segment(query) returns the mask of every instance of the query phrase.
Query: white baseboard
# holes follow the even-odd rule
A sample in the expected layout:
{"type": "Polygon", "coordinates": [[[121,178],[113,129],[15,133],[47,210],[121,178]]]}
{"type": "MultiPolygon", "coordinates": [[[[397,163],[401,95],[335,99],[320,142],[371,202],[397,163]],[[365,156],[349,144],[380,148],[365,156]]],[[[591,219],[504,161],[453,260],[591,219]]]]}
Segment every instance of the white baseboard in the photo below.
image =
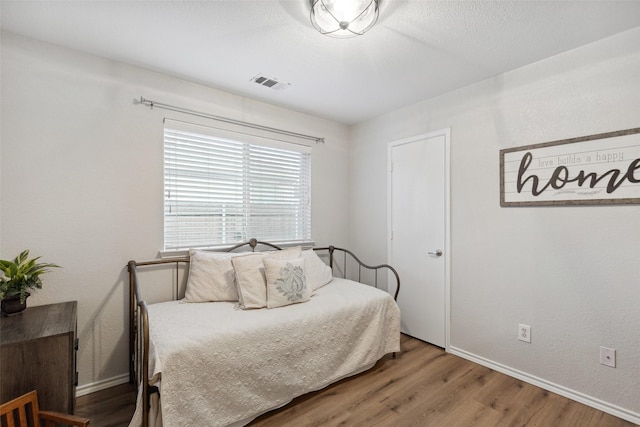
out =
{"type": "Polygon", "coordinates": [[[611,404],[587,395],[531,375],[525,372],[520,371],[474,354],[468,352],[452,346],[448,349],[450,353],[461,357],[523,381],[594,408],[628,421],[640,425],[640,414],[611,404]]]}
{"type": "Polygon", "coordinates": [[[81,385],[76,388],[76,397],[85,395],[119,385],[124,384],[129,382],[129,374],[123,374],[118,376],[103,380],[97,381],[92,383],[81,385]]]}

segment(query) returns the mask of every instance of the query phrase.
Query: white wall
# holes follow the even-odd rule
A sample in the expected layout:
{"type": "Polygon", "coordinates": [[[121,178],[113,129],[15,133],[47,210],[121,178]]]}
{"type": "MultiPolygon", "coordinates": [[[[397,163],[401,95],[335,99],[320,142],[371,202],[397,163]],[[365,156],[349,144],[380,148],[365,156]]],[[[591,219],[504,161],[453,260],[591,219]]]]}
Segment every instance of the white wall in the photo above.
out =
{"type": "Polygon", "coordinates": [[[451,127],[451,350],[516,374],[595,405],[602,405],[610,412],[640,422],[640,212],[640,205],[619,206],[501,208],[499,204],[499,149],[631,128],[640,127],[640,34],[639,28],[456,91],[393,112],[354,127],[351,132],[350,161],[350,246],[359,253],[367,253],[367,259],[386,258],[386,147],[390,141],[444,128],[451,127]],[[599,346],[617,349],[617,369],[599,366],[599,346]],[[516,339],[518,322],[531,325],[533,341],[528,345],[516,339]]]}
{"type": "Polygon", "coordinates": [[[79,356],[80,385],[108,380],[126,373],[128,365],[126,262],[131,259],[144,260],[156,258],[162,247],[163,229],[163,117],[171,117],[190,121],[191,117],[133,104],[133,100],[142,97],[191,109],[299,132],[326,137],[326,144],[313,146],[312,207],[313,224],[312,235],[320,245],[346,245],[348,236],[347,153],[348,130],[346,126],[215,90],[164,75],[54,46],[2,33],[1,167],[2,221],[0,255],[3,259],[12,258],[25,247],[64,268],[44,276],[44,287],[27,300],[30,306],[70,300],[78,300],[79,356]]]}

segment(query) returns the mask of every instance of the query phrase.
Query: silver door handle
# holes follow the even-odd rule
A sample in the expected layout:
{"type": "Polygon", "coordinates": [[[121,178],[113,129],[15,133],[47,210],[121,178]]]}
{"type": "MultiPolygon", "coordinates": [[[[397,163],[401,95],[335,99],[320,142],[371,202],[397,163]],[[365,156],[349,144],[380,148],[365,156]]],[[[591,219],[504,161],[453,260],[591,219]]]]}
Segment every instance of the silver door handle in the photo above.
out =
{"type": "Polygon", "coordinates": [[[442,256],[443,253],[442,250],[438,249],[437,250],[429,252],[427,253],[430,255],[434,255],[438,257],[442,256]]]}

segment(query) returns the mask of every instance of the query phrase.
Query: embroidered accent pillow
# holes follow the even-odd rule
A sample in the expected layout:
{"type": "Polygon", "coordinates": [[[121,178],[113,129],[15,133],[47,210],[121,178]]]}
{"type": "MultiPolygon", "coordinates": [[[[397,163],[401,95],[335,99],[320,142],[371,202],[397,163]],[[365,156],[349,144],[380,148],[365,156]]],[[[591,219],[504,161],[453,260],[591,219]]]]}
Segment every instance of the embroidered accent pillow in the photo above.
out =
{"type": "Polygon", "coordinates": [[[302,255],[304,259],[305,276],[306,276],[308,285],[313,293],[318,289],[327,284],[333,279],[332,270],[328,265],[323,262],[313,249],[312,249],[302,251],[302,255]]]}
{"type": "Polygon", "coordinates": [[[267,283],[267,308],[274,308],[297,303],[305,302],[309,300],[311,295],[311,290],[308,285],[304,269],[304,259],[301,257],[294,259],[284,260],[265,257],[263,261],[267,283]]]}
{"type": "Polygon", "coordinates": [[[189,250],[190,260],[189,273],[186,287],[184,300],[191,303],[217,301],[237,301],[238,297],[234,269],[231,260],[232,254],[226,253],[219,253],[195,250],[189,250]]]}

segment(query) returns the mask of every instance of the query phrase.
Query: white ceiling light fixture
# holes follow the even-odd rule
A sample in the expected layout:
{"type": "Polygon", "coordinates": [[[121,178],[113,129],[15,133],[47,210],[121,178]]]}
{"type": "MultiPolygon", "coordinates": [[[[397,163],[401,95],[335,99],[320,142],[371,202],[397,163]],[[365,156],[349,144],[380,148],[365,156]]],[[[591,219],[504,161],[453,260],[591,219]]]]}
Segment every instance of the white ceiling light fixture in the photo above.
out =
{"type": "Polygon", "coordinates": [[[342,38],[347,38],[361,35],[372,28],[378,18],[379,13],[378,0],[311,0],[311,10],[310,19],[312,24],[320,33],[331,37],[342,38]]]}

